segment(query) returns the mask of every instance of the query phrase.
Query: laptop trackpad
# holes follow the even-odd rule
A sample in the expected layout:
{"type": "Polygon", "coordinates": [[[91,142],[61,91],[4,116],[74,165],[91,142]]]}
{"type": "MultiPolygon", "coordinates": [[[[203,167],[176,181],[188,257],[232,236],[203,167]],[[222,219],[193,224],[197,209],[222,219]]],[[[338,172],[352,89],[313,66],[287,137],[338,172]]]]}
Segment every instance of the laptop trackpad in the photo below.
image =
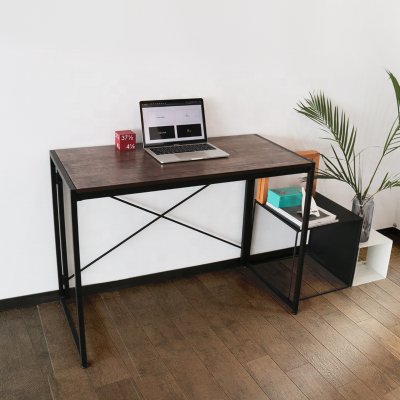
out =
{"type": "Polygon", "coordinates": [[[181,153],[175,154],[175,156],[182,160],[187,160],[198,159],[209,158],[209,154],[207,152],[203,151],[197,151],[199,152],[181,153]]]}

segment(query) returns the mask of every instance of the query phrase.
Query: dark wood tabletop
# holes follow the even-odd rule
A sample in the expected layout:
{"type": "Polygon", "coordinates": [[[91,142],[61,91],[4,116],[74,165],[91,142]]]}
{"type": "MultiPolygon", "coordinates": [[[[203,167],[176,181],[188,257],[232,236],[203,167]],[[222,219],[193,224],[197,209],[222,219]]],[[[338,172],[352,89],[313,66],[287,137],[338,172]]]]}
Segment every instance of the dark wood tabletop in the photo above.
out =
{"type": "Polygon", "coordinates": [[[143,150],[142,145],[138,144],[136,150],[128,151],[118,151],[114,145],[54,150],[76,189],[77,193],[83,193],[126,188],[139,189],[146,186],[185,182],[190,187],[205,180],[220,179],[227,181],[279,175],[273,172],[281,171],[281,175],[293,170],[303,172],[312,165],[312,162],[258,135],[240,135],[209,138],[209,142],[230,154],[230,158],[213,159],[176,163],[161,165],[152,157],[143,150]]]}

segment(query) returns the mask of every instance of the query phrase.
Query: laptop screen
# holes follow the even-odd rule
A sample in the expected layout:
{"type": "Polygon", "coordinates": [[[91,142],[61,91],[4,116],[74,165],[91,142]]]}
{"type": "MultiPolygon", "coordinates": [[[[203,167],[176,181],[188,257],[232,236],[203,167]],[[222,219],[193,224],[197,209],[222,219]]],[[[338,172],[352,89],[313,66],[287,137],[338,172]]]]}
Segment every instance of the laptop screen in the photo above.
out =
{"type": "Polygon", "coordinates": [[[140,106],[142,123],[143,141],[144,147],[154,146],[175,143],[180,144],[194,142],[205,142],[207,138],[205,124],[203,99],[182,99],[180,100],[165,100],[141,101],[140,106]]]}

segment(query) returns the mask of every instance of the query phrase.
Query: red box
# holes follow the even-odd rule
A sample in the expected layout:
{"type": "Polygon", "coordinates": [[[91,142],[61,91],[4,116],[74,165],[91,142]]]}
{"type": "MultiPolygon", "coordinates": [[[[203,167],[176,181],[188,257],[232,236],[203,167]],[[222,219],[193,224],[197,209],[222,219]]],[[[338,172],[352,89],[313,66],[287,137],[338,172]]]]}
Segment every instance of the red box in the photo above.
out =
{"type": "Polygon", "coordinates": [[[136,146],[136,135],[133,131],[129,130],[124,130],[126,131],[116,131],[115,134],[115,145],[117,149],[122,151],[129,150],[135,150],[136,146]]]}

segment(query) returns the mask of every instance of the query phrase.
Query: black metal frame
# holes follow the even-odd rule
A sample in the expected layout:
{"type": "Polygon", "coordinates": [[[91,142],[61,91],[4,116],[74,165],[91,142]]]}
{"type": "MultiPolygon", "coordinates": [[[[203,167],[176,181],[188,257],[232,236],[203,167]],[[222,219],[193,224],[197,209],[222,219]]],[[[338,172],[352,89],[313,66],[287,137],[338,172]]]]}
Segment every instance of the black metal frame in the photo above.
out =
{"type": "MultiPolygon", "coordinates": [[[[242,265],[250,268],[256,273],[249,261],[255,209],[254,200],[255,179],[265,177],[265,173],[243,174],[232,175],[221,178],[212,178],[147,186],[137,189],[130,187],[119,189],[100,190],[91,192],[78,193],[76,188],[64,168],[55,151],[50,151],[51,177],[56,253],[60,302],[62,306],[77,349],[81,360],[81,367],[85,369],[88,365],[87,357],[83,305],[81,272],[139,233],[152,224],[162,218],[181,225],[210,237],[241,249],[240,261],[242,265]],[[157,216],[157,217],[112,248],[81,269],[80,262],[77,205],[78,201],[103,197],[109,197],[157,216]],[[245,192],[241,246],[165,216],[171,211],[207,187],[212,184],[230,182],[246,180],[245,192]],[[116,197],[119,195],[162,190],[203,185],[201,188],[165,212],[160,214],[116,197]],[[74,269],[74,274],[68,277],[68,270],[67,247],[65,229],[64,197],[63,188],[64,182],[69,191],[72,228],[72,238],[74,269]],[[77,309],[78,331],[76,328],[66,302],[69,297],[69,280],[75,277],[75,296],[77,309]]],[[[300,293],[302,272],[306,243],[309,216],[306,212],[301,233],[301,240],[294,300],[289,301],[276,292],[287,303],[291,306],[293,313],[297,313],[300,293]]],[[[315,163],[308,167],[294,167],[278,169],[270,173],[268,177],[304,173],[308,173],[306,197],[306,210],[310,208],[312,186],[315,163]]],[[[264,282],[266,278],[260,277],[264,282]]]]}
{"type": "MultiPolygon", "coordinates": [[[[270,212],[286,224],[293,228],[296,232],[296,237],[294,246],[292,266],[288,294],[287,296],[283,293],[271,282],[251,264],[248,264],[247,267],[265,284],[280,298],[291,308],[294,315],[297,314],[300,299],[300,295],[303,271],[304,258],[306,253],[306,247],[307,235],[309,220],[309,213],[311,203],[312,191],[314,177],[315,163],[309,170],[307,178],[307,185],[305,201],[305,210],[309,210],[305,212],[301,229],[299,229],[286,220],[278,213],[266,208],[270,212]],[[294,262],[296,253],[298,233],[301,232],[300,246],[298,254],[298,260],[294,293],[292,301],[290,298],[294,266],[294,262]]],[[[262,205],[254,199],[254,211],[256,204],[262,205]]]]}
{"type": "MultiPolygon", "coordinates": [[[[299,301],[319,296],[346,288],[351,286],[354,277],[355,267],[352,271],[352,275],[350,280],[344,281],[338,277],[343,283],[344,286],[304,297],[300,297],[304,258],[306,254],[315,259],[315,255],[309,254],[311,252],[310,248],[306,248],[305,244],[307,237],[307,230],[310,230],[310,242],[312,242],[311,236],[311,232],[322,229],[325,230],[329,226],[325,225],[317,226],[305,229],[305,221],[301,229],[300,227],[283,216],[272,208],[260,203],[255,200],[254,203],[262,208],[266,210],[295,231],[296,233],[292,257],[292,262],[289,285],[287,295],[286,295],[271,282],[259,271],[251,265],[250,266],[251,271],[265,284],[288,305],[292,308],[293,315],[297,313],[299,301]],[[295,260],[297,256],[299,257],[293,301],[290,298],[293,280],[293,276],[295,267],[295,260]],[[298,234],[301,232],[302,241],[300,245],[300,249],[296,255],[298,234]],[[302,251],[302,245],[304,246],[302,251]]],[[[355,236],[349,237],[349,239],[354,240],[354,238],[359,241],[360,232],[355,236]]],[[[342,221],[341,225],[346,224],[346,221],[342,221]]],[[[323,261],[319,261],[324,268],[323,261]]],[[[284,259],[288,259],[291,257],[284,257],[284,259]]],[[[342,251],[346,251],[347,249],[342,249],[342,251]]],[[[354,260],[354,266],[357,260],[354,260]]],[[[308,179],[307,185],[310,183],[308,179]]],[[[330,234],[333,238],[334,234],[330,234]]]]}
{"type": "Polygon", "coordinates": [[[60,298],[60,302],[62,306],[74,341],[81,360],[81,367],[84,368],[88,367],[86,348],[86,342],[83,309],[82,286],[80,262],[78,224],[77,203],[76,189],[60,162],[55,160],[56,155],[53,153],[50,162],[51,174],[55,238],[58,278],[60,298]],[[78,332],[76,328],[66,302],[69,297],[69,285],[68,268],[67,249],[65,229],[64,194],[63,189],[63,182],[65,182],[70,192],[70,199],[72,230],[72,239],[75,276],[75,292],[78,322],[78,332]]]}

